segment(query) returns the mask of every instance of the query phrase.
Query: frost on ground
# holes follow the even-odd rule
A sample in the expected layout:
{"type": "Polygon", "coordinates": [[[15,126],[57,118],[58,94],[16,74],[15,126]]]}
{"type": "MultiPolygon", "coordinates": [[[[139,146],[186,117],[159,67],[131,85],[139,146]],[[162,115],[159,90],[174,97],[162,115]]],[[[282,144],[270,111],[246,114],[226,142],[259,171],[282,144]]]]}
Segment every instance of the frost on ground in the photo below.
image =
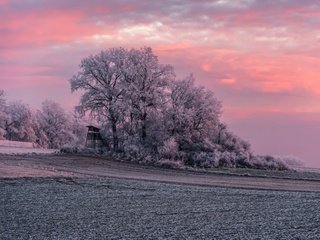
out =
{"type": "Polygon", "coordinates": [[[107,177],[154,181],[199,185],[227,187],[238,187],[245,188],[302,191],[316,191],[320,192],[320,174],[288,171],[271,171],[248,169],[233,169],[199,170],[177,170],[153,167],[132,163],[115,161],[109,158],[104,158],[97,156],[88,156],[61,154],[41,155],[34,154],[20,155],[0,155],[0,178],[37,177],[43,177],[48,176],[53,177],[66,176],[73,177],[75,176],[83,178],[92,177],[107,177]]]}
{"type": "Polygon", "coordinates": [[[169,184],[165,183],[103,178],[26,178],[0,180],[0,239],[151,239],[319,239],[320,233],[320,193],[252,190],[169,184]]]}
{"type": "Polygon", "coordinates": [[[319,239],[320,231],[320,174],[314,173],[267,171],[247,169],[221,169],[206,171],[192,171],[165,169],[115,161],[95,156],[66,155],[62,154],[40,155],[35,154],[17,155],[0,154],[0,239],[154,239],[319,239]]]}
{"type": "Polygon", "coordinates": [[[50,149],[36,148],[32,148],[16,147],[0,146],[0,154],[26,154],[30,153],[41,154],[47,154],[54,153],[58,151],[57,149],[50,149]]]}

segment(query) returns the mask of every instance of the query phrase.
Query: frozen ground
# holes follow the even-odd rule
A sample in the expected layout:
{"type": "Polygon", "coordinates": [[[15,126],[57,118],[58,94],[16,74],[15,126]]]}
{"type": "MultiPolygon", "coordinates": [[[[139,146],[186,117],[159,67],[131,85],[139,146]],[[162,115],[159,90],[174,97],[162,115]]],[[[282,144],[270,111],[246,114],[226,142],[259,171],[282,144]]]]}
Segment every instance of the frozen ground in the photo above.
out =
{"type": "Polygon", "coordinates": [[[0,181],[0,239],[133,239],[315,239],[319,239],[320,233],[320,193],[255,190],[170,184],[164,183],[120,179],[98,178],[80,178],[76,179],[66,178],[21,178],[19,179],[8,179],[0,181]]]}
{"type": "Polygon", "coordinates": [[[58,151],[57,149],[50,149],[32,148],[16,147],[0,146],[0,154],[33,154],[31,153],[40,154],[47,154],[54,153],[58,151]]]}
{"type": "Polygon", "coordinates": [[[28,155],[0,155],[0,178],[40,177],[76,177],[80,178],[97,177],[108,177],[141,180],[167,182],[209,186],[232,187],[258,189],[287,190],[296,191],[316,191],[320,192],[320,173],[289,172],[267,171],[243,169],[227,169],[203,171],[198,171],[172,170],[115,161],[105,158],[90,156],[68,155],[55,154],[47,155],[28,154],[28,155]]]}
{"type": "Polygon", "coordinates": [[[232,170],[190,171],[169,170],[118,162],[98,157],[72,155],[10,155],[0,154],[0,239],[143,239],[320,239],[320,175],[316,173],[257,171],[245,169],[232,170]]]}

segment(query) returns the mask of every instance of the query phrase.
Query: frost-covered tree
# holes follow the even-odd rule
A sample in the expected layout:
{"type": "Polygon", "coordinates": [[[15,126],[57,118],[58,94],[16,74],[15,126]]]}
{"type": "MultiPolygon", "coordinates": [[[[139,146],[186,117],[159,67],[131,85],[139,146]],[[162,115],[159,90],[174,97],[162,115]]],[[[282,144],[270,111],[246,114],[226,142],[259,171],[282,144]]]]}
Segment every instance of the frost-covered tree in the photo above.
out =
{"type": "Polygon", "coordinates": [[[195,86],[193,76],[190,76],[185,79],[180,81],[174,81],[170,97],[171,105],[168,110],[167,127],[169,134],[177,139],[181,149],[183,143],[191,145],[187,147],[194,147],[194,144],[203,143],[205,139],[212,138],[214,127],[218,124],[221,111],[221,103],[217,100],[212,92],[204,89],[205,88],[195,86]]]}
{"type": "Polygon", "coordinates": [[[65,112],[61,106],[57,103],[52,101],[47,100],[42,103],[42,109],[38,113],[38,119],[40,126],[40,130],[38,137],[42,140],[38,142],[46,147],[46,145],[50,148],[59,148],[65,144],[75,141],[74,136],[72,132],[72,127],[71,123],[70,118],[65,112]]]}
{"type": "Polygon", "coordinates": [[[250,149],[250,144],[239,137],[230,131],[226,125],[221,123],[216,126],[215,130],[215,134],[213,136],[212,141],[215,145],[216,149],[222,153],[221,157],[217,163],[217,166],[223,166],[242,167],[246,167],[250,166],[250,162],[253,156],[250,149]]]}
{"type": "Polygon", "coordinates": [[[163,106],[166,101],[167,94],[169,90],[169,87],[175,76],[172,66],[161,64],[158,60],[157,56],[155,56],[151,48],[143,48],[141,49],[131,49],[128,55],[127,65],[125,71],[125,79],[127,86],[125,98],[127,107],[128,105],[130,125],[131,126],[130,133],[138,133],[142,143],[145,143],[148,135],[148,131],[152,128],[152,123],[157,122],[152,120],[152,116],[161,114],[159,111],[163,106]]]}
{"type": "Polygon", "coordinates": [[[88,57],[81,61],[79,72],[70,79],[72,91],[82,90],[82,94],[77,110],[82,113],[90,112],[102,129],[102,133],[108,146],[112,143],[111,151],[118,152],[123,156],[136,161],[155,162],[168,166],[181,166],[182,163],[194,166],[205,167],[259,167],[264,160],[269,168],[283,168],[283,166],[277,159],[268,157],[254,157],[250,150],[250,145],[230,131],[226,125],[220,121],[221,103],[210,90],[195,85],[195,80],[192,75],[180,81],[175,81],[175,74],[172,66],[161,64],[150,48],[133,49],[113,48],[88,57]]]}
{"type": "Polygon", "coordinates": [[[113,148],[116,152],[119,148],[119,138],[123,139],[125,135],[134,136],[139,135],[140,139],[144,142],[147,136],[148,126],[153,111],[156,111],[164,100],[164,93],[174,75],[172,67],[168,65],[164,65],[160,64],[150,48],[126,50],[122,48],[113,48],[88,57],[82,60],[79,73],[70,79],[72,92],[80,89],[84,91],[77,109],[84,112],[89,111],[104,127],[109,128],[112,135],[113,148]]]}
{"type": "Polygon", "coordinates": [[[125,63],[128,53],[128,51],[122,48],[116,48],[102,51],[98,54],[89,56],[81,61],[80,70],[76,75],[74,75],[70,81],[72,91],[81,90],[85,90],[81,98],[78,110],[82,112],[86,112],[88,111],[98,120],[102,122],[108,121],[106,122],[111,126],[113,141],[113,148],[116,152],[119,147],[119,138],[118,127],[124,116],[123,115],[125,105],[122,102],[123,94],[125,90],[123,83],[125,63]]]}
{"type": "Polygon", "coordinates": [[[80,115],[78,112],[74,112],[73,116],[72,117],[71,126],[72,132],[74,136],[74,142],[69,143],[77,146],[81,146],[85,145],[86,141],[87,133],[87,129],[88,121],[85,117],[85,116],[80,115]]]}
{"type": "Polygon", "coordinates": [[[29,106],[21,102],[17,101],[18,102],[10,102],[6,110],[7,117],[5,121],[5,138],[8,140],[18,141],[22,141],[35,142],[36,138],[35,133],[33,128],[34,122],[34,116],[29,106]]]}
{"type": "Polygon", "coordinates": [[[35,115],[35,120],[33,126],[34,131],[36,136],[36,145],[37,143],[38,147],[45,148],[49,148],[49,140],[46,134],[45,128],[48,126],[45,124],[44,123],[43,116],[40,110],[37,110],[36,114],[35,115]]]}

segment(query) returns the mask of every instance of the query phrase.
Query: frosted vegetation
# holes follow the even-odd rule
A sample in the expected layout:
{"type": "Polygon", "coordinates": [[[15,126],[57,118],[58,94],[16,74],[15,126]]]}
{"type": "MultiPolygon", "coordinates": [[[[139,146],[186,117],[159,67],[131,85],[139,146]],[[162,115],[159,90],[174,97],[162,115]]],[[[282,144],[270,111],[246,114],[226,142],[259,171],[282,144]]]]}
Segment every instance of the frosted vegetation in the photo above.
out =
{"type": "Polygon", "coordinates": [[[12,141],[31,142],[35,145],[41,148],[48,148],[53,149],[60,148],[66,144],[76,145],[85,143],[86,131],[85,122],[76,115],[67,114],[59,104],[55,102],[46,100],[42,104],[42,108],[39,110],[33,110],[27,105],[20,101],[6,103],[3,91],[0,91],[0,140],[4,139],[12,141]]]}
{"type": "Polygon", "coordinates": [[[33,110],[22,102],[6,102],[4,93],[0,91],[0,139],[32,142],[43,148],[62,148],[67,152],[91,152],[83,147],[86,138],[85,117],[90,116],[101,129],[104,147],[99,151],[121,160],[125,160],[176,168],[187,166],[206,168],[217,167],[241,167],[284,170],[289,168],[286,162],[290,162],[290,158],[282,159],[278,157],[266,156],[254,156],[251,151],[249,143],[232,133],[220,119],[222,105],[212,92],[202,87],[195,85],[195,80],[192,75],[177,80],[172,66],[160,63],[150,48],[135,49],[113,48],[85,58],[81,61],[79,72],[70,79],[72,91],[81,91],[82,96],[74,114],[67,114],[60,105],[52,101],[44,101],[40,110],[33,110]]]}
{"type": "Polygon", "coordinates": [[[82,114],[89,113],[100,125],[103,130],[106,150],[119,158],[170,167],[180,167],[186,165],[196,167],[247,167],[269,169],[288,169],[287,165],[279,158],[268,156],[254,156],[251,151],[249,143],[234,135],[220,119],[221,111],[221,103],[212,92],[202,87],[195,85],[195,78],[191,75],[177,81],[173,66],[160,63],[150,48],[133,49],[113,48],[85,58],[81,62],[79,72],[70,79],[72,92],[80,89],[83,93],[77,111],[82,114]]]}

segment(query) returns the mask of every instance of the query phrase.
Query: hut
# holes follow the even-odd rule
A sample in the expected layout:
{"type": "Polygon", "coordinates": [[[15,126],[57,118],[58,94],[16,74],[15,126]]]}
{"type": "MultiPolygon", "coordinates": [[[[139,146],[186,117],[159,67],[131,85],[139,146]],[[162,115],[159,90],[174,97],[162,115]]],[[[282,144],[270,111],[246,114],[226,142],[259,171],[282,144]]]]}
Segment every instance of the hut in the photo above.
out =
{"type": "Polygon", "coordinates": [[[101,148],[103,144],[103,140],[100,133],[100,129],[91,125],[85,127],[89,128],[88,129],[86,141],[86,147],[96,149],[101,148]]]}

